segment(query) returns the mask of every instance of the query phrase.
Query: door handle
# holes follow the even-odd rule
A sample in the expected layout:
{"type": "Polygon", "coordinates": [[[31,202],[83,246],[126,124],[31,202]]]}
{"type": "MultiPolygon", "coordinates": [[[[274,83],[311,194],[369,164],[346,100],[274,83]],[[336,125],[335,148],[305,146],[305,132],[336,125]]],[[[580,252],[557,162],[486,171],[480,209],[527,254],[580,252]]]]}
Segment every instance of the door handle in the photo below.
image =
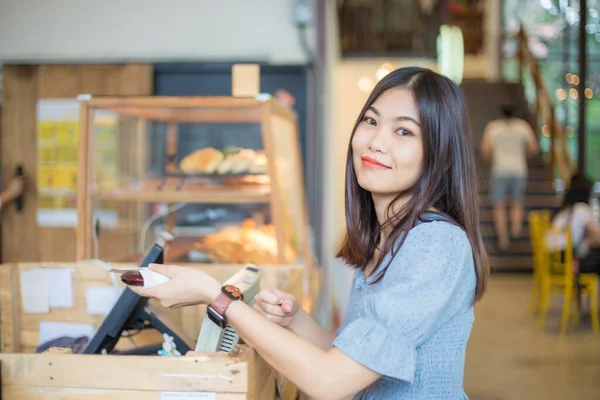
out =
{"type": "MultiPolygon", "coordinates": [[[[21,213],[23,211],[24,205],[24,193],[22,192],[20,196],[15,199],[16,209],[17,207],[17,212],[21,213]]],[[[22,165],[18,165],[16,169],[16,176],[19,177],[23,177],[24,175],[24,169],[22,165]]]]}

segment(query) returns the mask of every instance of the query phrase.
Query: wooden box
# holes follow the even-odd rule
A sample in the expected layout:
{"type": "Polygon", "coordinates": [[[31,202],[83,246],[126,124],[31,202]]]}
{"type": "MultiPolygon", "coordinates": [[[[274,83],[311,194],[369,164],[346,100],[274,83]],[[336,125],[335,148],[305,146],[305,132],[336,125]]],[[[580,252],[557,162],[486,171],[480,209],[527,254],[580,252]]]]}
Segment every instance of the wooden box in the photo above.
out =
{"type": "Polygon", "coordinates": [[[182,357],[158,357],[79,355],[45,353],[41,354],[0,354],[0,367],[2,375],[1,399],[6,400],[63,400],[67,399],[88,400],[166,400],[170,399],[235,400],[249,399],[272,400],[276,396],[275,374],[267,364],[250,348],[242,346],[237,351],[227,354],[198,354],[182,357]]]}
{"type": "MultiPolygon", "coordinates": [[[[2,399],[119,399],[271,399],[275,398],[276,384],[286,393],[283,397],[292,396],[296,389],[280,377],[250,348],[243,346],[231,353],[196,353],[183,357],[157,357],[101,355],[58,354],[49,353],[32,354],[39,343],[39,321],[86,323],[99,327],[105,317],[101,315],[88,315],[86,305],[86,289],[95,286],[111,286],[111,280],[105,268],[97,264],[82,263],[49,263],[5,264],[0,266],[0,309],[1,339],[0,368],[2,376],[2,399]],[[35,268],[67,268],[72,270],[73,308],[52,308],[48,314],[31,314],[23,312],[20,289],[20,273],[35,268]]],[[[295,265],[262,267],[261,287],[279,288],[302,298],[304,267],[295,265]]],[[[203,305],[172,310],[164,310],[190,337],[197,338],[205,311],[203,305]]],[[[162,339],[157,331],[148,331],[120,341],[117,347],[123,349],[155,343],[162,339]]],[[[192,265],[203,270],[223,282],[241,268],[236,265],[192,265]]],[[[124,268],[135,266],[131,264],[115,264],[110,267],[124,268]]]]}

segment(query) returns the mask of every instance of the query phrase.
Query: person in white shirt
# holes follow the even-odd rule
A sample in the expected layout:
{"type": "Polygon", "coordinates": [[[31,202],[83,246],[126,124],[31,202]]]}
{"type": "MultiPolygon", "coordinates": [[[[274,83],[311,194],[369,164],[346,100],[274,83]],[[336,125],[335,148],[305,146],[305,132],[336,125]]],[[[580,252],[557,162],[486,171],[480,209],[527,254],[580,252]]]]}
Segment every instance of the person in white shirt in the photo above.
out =
{"type": "Polygon", "coordinates": [[[552,219],[553,232],[548,233],[547,242],[549,249],[553,251],[564,250],[566,246],[564,231],[568,226],[571,231],[571,239],[575,255],[579,260],[579,273],[600,273],[600,227],[594,217],[590,203],[593,185],[583,174],[579,173],[572,177],[570,186],[565,194],[563,202],[552,219]]]}
{"type": "Polygon", "coordinates": [[[491,174],[491,195],[494,206],[494,224],[498,239],[498,245],[501,250],[507,250],[510,245],[507,223],[506,203],[507,197],[511,197],[511,210],[510,214],[511,228],[511,236],[516,239],[521,236],[524,214],[523,198],[526,187],[528,170],[527,165],[527,157],[535,155],[538,151],[537,139],[530,125],[524,120],[514,117],[514,108],[508,105],[502,108],[504,118],[492,121],[486,126],[481,146],[482,157],[492,163],[491,174]]]}

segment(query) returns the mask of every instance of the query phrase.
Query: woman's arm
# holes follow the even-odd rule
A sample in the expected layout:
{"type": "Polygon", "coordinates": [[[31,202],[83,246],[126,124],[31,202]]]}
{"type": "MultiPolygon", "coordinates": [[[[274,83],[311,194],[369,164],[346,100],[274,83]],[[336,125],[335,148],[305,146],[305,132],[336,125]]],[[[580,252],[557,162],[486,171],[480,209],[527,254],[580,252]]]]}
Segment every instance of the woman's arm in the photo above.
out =
{"type": "Polygon", "coordinates": [[[321,348],[327,350],[332,349],[332,344],[335,338],[335,334],[320,325],[307,313],[302,308],[294,296],[276,289],[263,289],[254,297],[254,309],[258,311],[262,316],[279,325],[291,331],[321,348]]]}
{"type": "MultiPolygon", "coordinates": [[[[341,399],[351,396],[369,385],[381,376],[377,373],[360,364],[329,344],[330,350],[326,351],[314,344],[264,318],[245,303],[237,301],[231,304],[226,313],[229,323],[247,343],[251,346],[274,368],[293,382],[302,392],[315,399],[341,399]]],[[[305,314],[307,319],[318,326],[309,316],[305,314]]],[[[301,329],[305,329],[311,325],[305,323],[301,329]]]]}
{"type": "Polygon", "coordinates": [[[324,350],[328,350],[332,348],[332,344],[335,338],[335,333],[326,329],[315,321],[311,316],[302,309],[301,308],[289,328],[289,330],[324,350]]]}
{"type": "MultiPolygon", "coordinates": [[[[284,375],[306,394],[316,399],[342,399],[350,396],[361,390],[379,378],[380,374],[355,361],[336,348],[325,350],[294,333],[268,320],[244,302],[233,301],[226,312],[228,322],[249,345],[253,347],[269,364],[284,375]]],[[[209,304],[220,294],[221,284],[204,272],[197,269],[153,264],[149,267],[154,271],[170,277],[170,281],[148,289],[130,286],[130,289],[139,295],[159,299],[163,306],[175,308],[197,304],[209,304]]],[[[301,330],[310,328],[310,324],[303,322],[301,330]]]]}
{"type": "Polygon", "coordinates": [[[590,246],[596,248],[600,247],[600,228],[595,220],[590,220],[586,225],[586,237],[588,240],[590,246]]]}

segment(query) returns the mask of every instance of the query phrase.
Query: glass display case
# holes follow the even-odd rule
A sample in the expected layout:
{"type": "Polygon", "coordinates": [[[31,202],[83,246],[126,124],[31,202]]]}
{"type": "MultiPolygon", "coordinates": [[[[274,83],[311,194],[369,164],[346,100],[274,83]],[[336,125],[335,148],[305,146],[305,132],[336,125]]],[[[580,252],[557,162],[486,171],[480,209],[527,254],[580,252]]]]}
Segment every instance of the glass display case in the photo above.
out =
{"type": "Polygon", "coordinates": [[[165,229],[175,236],[167,252],[168,262],[186,262],[253,263],[258,265],[312,263],[312,251],[309,243],[305,200],[296,116],[290,109],[269,98],[264,100],[227,97],[88,97],[80,101],[80,140],[79,149],[77,253],[78,260],[98,258],[108,261],[130,261],[141,255],[154,238],[155,231],[165,229]]]}

